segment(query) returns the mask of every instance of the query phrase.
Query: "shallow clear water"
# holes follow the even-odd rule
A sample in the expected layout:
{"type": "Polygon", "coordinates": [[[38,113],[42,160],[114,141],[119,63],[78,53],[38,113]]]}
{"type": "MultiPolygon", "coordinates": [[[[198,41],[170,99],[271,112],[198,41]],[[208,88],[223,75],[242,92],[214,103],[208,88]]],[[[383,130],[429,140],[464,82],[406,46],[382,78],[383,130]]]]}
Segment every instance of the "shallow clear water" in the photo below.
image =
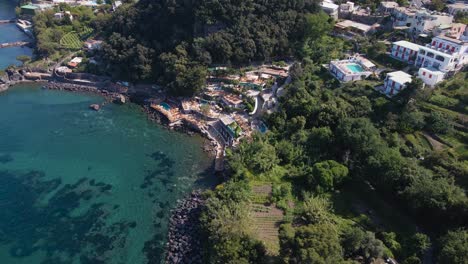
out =
{"type": "MultiPolygon", "coordinates": [[[[20,55],[25,55],[32,56],[32,49],[25,47],[12,47],[0,49],[0,70],[4,69],[11,65],[20,65],[20,62],[16,60],[16,57],[20,55]]],[[[0,24],[0,43],[20,41],[28,40],[27,36],[17,28],[15,24],[0,24]]],[[[17,2],[16,0],[0,0],[0,20],[11,19],[15,17],[15,9],[17,2]]]]}
{"type": "Polygon", "coordinates": [[[102,102],[102,98],[90,95],[44,90],[37,87],[20,86],[0,94],[0,263],[16,264],[54,263],[149,263],[157,263],[162,259],[165,242],[169,212],[177,200],[195,188],[210,185],[212,161],[201,150],[201,139],[166,130],[146,120],[145,116],[135,104],[122,106],[107,104],[98,112],[88,110],[89,104],[102,102]]]}

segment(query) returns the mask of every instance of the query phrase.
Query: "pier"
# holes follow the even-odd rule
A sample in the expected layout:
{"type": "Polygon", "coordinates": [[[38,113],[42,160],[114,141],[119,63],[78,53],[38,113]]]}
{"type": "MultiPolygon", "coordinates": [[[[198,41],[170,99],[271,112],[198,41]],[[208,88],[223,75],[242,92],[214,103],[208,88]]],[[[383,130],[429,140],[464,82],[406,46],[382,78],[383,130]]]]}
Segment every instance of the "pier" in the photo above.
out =
{"type": "Polygon", "coordinates": [[[31,46],[32,44],[31,42],[17,41],[19,42],[2,43],[0,43],[0,50],[1,48],[16,47],[31,46]]]}
{"type": "Polygon", "coordinates": [[[16,21],[16,19],[11,19],[9,20],[0,20],[0,24],[4,24],[15,23],[16,21]]]}

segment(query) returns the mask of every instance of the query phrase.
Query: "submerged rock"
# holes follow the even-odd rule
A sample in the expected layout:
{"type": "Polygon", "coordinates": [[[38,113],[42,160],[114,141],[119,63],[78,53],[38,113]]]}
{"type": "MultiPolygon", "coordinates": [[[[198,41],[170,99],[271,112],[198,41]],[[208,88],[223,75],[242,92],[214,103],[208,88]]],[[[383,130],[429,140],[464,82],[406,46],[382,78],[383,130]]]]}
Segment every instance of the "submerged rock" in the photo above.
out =
{"type": "Polygon", "coordinates": [[[92,104],[91,103],[90,108],[96,111],[99,111],[100,109],[100,105],[98,104],[92,104]]]}

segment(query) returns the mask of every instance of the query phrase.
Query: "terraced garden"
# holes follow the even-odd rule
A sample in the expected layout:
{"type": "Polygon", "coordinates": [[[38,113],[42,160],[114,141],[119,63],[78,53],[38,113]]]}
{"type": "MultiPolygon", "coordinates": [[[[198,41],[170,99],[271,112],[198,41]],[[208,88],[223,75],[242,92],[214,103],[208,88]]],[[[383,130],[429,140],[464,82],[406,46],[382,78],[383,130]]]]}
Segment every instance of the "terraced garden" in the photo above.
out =
{"type": "Polygon", "coordinates": [[[271,184],[253,186],[252,205],[252,210],[251,214],[253,219],[253,230],[256,237],[265,243],[268,255],[273,256],[277,256],[279,253],[279,227],[284,217],[283,211],[279,209],[273,204],[268,204],[269,198],[271,197],[272,189],[271,184]]]}
{"type": "Polygon", "coordinates": [[[83,40],[87,38],[92,34],[93,30],[93,29],[88,27],[83,30],[83,31],[79,33],[75,32],[71,32],[64,35],[60,41],[61,46],[67,49],[76,50],[80,49],[81,48],[83,44],[83,40]]]}

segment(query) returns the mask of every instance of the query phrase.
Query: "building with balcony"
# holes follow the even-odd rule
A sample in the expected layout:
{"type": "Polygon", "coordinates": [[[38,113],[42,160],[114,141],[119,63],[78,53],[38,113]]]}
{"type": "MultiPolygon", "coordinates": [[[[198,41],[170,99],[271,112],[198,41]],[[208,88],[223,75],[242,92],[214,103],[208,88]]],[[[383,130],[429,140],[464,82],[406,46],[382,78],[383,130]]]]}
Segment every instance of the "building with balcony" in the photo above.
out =
{"type": "Polygon", "coordinates": [[[419,51],[422,46],[406,41],[397,41],[399,42],[395,42],[392,44],[391,57],[392,57],[398,60],[412,64],[414,63],[417,57],[417,55],[419,51]]]}
{"type": "Polygon", "coordinates": [[[407,87],[408,84],[412,82],[412,76],[402,71],[395,71],[397,72],[392,72],[388,73],[384,81],[384,85],[382,90],[380,91],[386,95],[390,97],[394,96],[407,87]]]}
{"type": "Polygon", "coordinates": [[[446,73],[449,73],[459,71],[464,65],[468,64],[468,43],[464,41],[442,36],[438,36],[433,39],[431,43],[421,47],[418,53],[415,65],[419,67],[430,68],[446,73]]]}

